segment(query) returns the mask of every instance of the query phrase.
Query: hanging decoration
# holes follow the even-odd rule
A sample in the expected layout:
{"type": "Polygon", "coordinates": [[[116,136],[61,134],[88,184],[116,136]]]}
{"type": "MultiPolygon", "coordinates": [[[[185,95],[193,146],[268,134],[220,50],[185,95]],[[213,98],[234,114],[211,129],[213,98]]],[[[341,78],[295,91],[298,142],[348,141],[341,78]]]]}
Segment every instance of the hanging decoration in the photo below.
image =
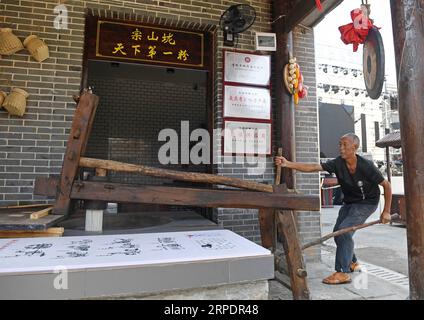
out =
{"type": "Polygon", "coordinates": [[[0,28],[0,55],[11,55],[23,49],[24,48],[21,41],[20,40],[17,36],[12,33],[12,29],[10,28],[0,28]]]}
{"type": "Polygon", "coordinates": [[[6,97],[5,98],[3,103],[2,104],[3,107],[7,110],[9,114],[18,116],[22,117],[25,113],[26,107],[26,99],[28,98],[29,94],[25,91],[21,89],[17,88],[14,88],[10,94],[6,97]]]}
{"type": "Polygon", "coordinates": [[[322,12],[323,8],[320,0],[315,0],[317,8],[320,12],[321,10],[322,12]]]}
{"type": "Polygon", "coordinates": [[[48,47],[45,43],[45,42],[40,39],[35,35],[30,35],[25,39],[23,43],[24,45],[28,50],[32,56],[37,62],[41,62],[49,58],[49,51],[48,47]]]}
{"type": "Polygon", "coordinates": [[[300,99],[306,98],[308,93],[307,88],[304,84],[303,74],[301,73],[299,64],[296,61],[298,60],[294,57],[289,59],[289,63],[284,67],[284,72],[283,77],[286,88],[290,94],[292,94],[294,99],[294,103],[297,105],[300,99]]]}
{"type": "Polygon", "coordinates": [[[353,23],[345,25],[339,27],[342,41],[346,44],[353,44],[353,51],[356,52],[358,50],[359,44],[364,44],[363,51],[363,71],[365,86],[370,98],[374,99],[378,99],[381,94],[384,82],[385,62],[385,57],[383,41],[378,27],[375,26],[372,19],[370,19],[370,5],[368,4],[368,0],[362,0],[361,8],[351,11],[351,16],[353,23]]]}
{"type": "Polygon", "coordinates": [[[364,43],[368,35],[370,29],[374,26],[372,20],[368,18],[368,12],[365,11],[366,7],[362,5],[361,9],[355,9],[351,11],[351,18],[353,22],[339,27],[339,30],[341,34],[341,40],[346,44],[353,44],[353,50],[355,53],[358,49],[359,45],[364,43]]]}

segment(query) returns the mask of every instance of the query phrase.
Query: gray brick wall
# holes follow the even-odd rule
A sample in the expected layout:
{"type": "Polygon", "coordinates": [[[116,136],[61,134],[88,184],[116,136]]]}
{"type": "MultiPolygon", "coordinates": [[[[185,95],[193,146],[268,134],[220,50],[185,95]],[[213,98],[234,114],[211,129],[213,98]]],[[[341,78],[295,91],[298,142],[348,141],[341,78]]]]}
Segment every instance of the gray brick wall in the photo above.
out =
{"type": "MultiPolygon", "coordinates": [[[[199,86],[194,89],[192,84],[186,83],[173,83],[153,81],[134,81],[134,79],[116,78],[101,78],[97,76],[91,76],[89,81],[90,85],[94,86],[96,94],[101,97],[87,148],[87,156],[164,168],[196,172],[207,172],[206,165],[161,165],[158,160],[158,153],[160,148],[165,142],[158,141],[159,132],[164,128],[174,129],[180,138],[181,121],[188,121],[190,125],[190,131],[199,128],[199,124],[206,123],[206,90],[205,86],[199,86]]],[[[169,180],[132,174],[118,173],[109,173],[112,181],[125,183],[154,184],[171,183],[169,180]]],[[[180,143],[177,155],[181,155],[180,143]]]]}
{"type": "MultiPolygon", "coordinates": [[[[10,117],[5,111],[0,111],[0,205],[37,202],[47,202],[45,198],[33,197],[32,191],[34,177],[59,173],[64,150],[75,106],[71,96],[78,93],[82,67],[82,57],[84,38],[84,13],[87,8],[91,8],[95,14],[122,19],[126,13],[139,21],[154,20],[163,24],[169,24],[184,21],[192,26],[216,25],[222,12],[230,5],[241,2],[251,4],[256,10],[258,15],[254,25],[240,36],[237,49],[246,50],[254,50],[254,31],[267,32],[271,30],[271,0],[232,1],[224,0],[203,1],[185,0],[166,1],[146,0],[113,0],[92,1],[70,0],[64,2],[69,10],[69,30],[57,30],[53,28],[54,13],[53,9],[58,4],[57,0],[30,1],[20,0],[0,0],[0,26],[13,28],[15,34],[22,40],[30,34],[36,34],[48,43],[51,57],[46,61],[40,64],[36,62],[24,51],[11,56],[2,57],[0,61],[0,89],[9,92],[12,86],[26,89],[30,94],[26,116],[22,118],[10,117]]],[[[296,120],[297,154],[298,160],[306,161],[318,159],[317,145],[318,146],[315,87],[315,70],[313,66],[313,37],[310,31],[303,33],[299,30],[294,33],[295,54],[302,63],[306,82],[310,88],[310,98],[299,105],[296,110],[296,120]]],[[[257,211],[241,209],[234,210],[218,209],[213,216],[224,226],[256,242],[260,240],[258,228],[257,211]]],[[[271,158],[266,158],[265,173],[250,175],[245,164],[216,164],[213,171],[218,174],[272,183],[274,178],[274,169],[271,158]]],[[[215,62],[214,126],[218,129],[222,128],[221,108],[222,104],[222,32],[217,29],[215,47],[217,55],[215,62]]],[[[317,214],[303,213],[299,215],[299,229],[304,239],[316,233],[319,228],[317,214]]],[[[303,192],[318,193],[318,177],[311,175],[298,175],[298,189],[303,192]]],[[[220,140],[216,140],[215,148],[221,150],[220,140]]]]}

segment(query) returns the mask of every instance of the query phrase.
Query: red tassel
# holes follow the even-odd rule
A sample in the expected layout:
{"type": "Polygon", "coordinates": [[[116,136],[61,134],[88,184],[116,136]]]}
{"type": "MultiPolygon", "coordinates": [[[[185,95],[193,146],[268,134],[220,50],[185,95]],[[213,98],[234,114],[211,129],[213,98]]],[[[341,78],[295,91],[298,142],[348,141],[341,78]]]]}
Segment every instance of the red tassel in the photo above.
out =
{"type": "Polygon", "coordinates": [[[316,4],[317,7],[319,11],[322,11],[323,9],[322,5],[320,0],[315,0],[316,4]]]}

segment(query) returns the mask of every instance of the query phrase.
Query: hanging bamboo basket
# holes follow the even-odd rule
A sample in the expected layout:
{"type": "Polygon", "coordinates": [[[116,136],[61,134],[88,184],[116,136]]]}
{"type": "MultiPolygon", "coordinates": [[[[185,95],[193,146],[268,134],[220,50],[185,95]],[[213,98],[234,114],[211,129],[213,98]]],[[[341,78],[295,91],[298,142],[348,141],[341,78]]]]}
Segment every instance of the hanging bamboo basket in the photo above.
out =
{"type": "Polygon", "coordinates": [[[29,94],[25,91],[21,89],[17,88],[14,88],[10,94],[6,97],[3,103],[3,107],[9,112],[9,114],[18,116],[22,117],[25,113],[26,107],[26,99],[28,98],[29,94]]]}
{"type": "Polygon", "coordinates": [[[0,91],[0,107],[2,106],[3,102],[7,96],[7,95],[4,91],[0,91]]]}
{"type": "Polygon", "coordinates": [[[41,62],[49,58],[49,51],[48,47],[43,40],[39,39],[38,36],[34,35],[30,35],[25,39],[23,43],[24,45],[28,50],[32,56],[36,61],[41,62]]]}
{"type": "Polygon", "coordinates": [[[0,55],[11,55],[23,49],[24,48],[21,41],[20,40],[17,36],[12,33],[12,29],[10,28],[0,28],[0,55]]]}

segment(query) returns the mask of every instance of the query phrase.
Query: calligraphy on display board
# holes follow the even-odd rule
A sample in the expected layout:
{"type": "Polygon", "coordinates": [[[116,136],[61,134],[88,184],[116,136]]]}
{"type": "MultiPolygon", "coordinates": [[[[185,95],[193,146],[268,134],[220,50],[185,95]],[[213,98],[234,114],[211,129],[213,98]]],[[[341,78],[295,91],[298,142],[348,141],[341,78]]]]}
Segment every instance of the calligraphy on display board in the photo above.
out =
{"type": "Polygon", "coordinates": [[[69,269],[100,268],[110,267],[159,264],[217,259],[231,259],[250,256],[269,255],[269,251],[228,230],[208,230],[204,231],[193,231],[156,233],[90,236],[47,238],[0,239],[0,276],[7,273],[24,272],[41,272],[53,270],[59,265],[69,269]]]}
{"type": "Polygon", "coordinates": [[[204,41],[204,33],[185,31],[170,28],[103,20],[99,19],[97,23],[96,50],[95,56],[99,58],[110,58],[114,60],[126,60],[152,63],[176,65],[196,67],[203,67],[205,46],[204,41]]]}

